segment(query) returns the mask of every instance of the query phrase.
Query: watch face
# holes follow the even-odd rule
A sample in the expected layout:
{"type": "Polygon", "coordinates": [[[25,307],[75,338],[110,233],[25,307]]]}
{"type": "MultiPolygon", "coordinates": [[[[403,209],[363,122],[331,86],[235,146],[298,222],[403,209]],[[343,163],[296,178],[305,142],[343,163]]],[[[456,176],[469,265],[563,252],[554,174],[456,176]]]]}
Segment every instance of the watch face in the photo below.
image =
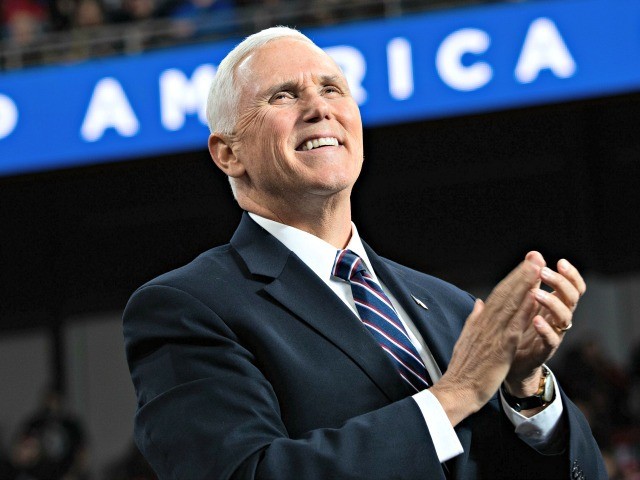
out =
{"type": "Polygon", "coordinates": [[[512,395],[508,392],[503,384],[501,388],[504,398],[509,406],[518,412],[542,406],[551,402],[555,396],[555,392],[553,379],[550,378],[550,372],[543,364],[542,369],[542,375],[538,392],[534,395],[523,398],[519,398],[512,395]]]}
{"type": "Polygon", "coordinates": [[[542,395],[542,399],[545,403],[549,403],[554,400],[555,395],[555,391],[553,379],[550,378],[550,372],[545,367],[543,371],[545,376],[545,386],[544,391],[542,395]]]}

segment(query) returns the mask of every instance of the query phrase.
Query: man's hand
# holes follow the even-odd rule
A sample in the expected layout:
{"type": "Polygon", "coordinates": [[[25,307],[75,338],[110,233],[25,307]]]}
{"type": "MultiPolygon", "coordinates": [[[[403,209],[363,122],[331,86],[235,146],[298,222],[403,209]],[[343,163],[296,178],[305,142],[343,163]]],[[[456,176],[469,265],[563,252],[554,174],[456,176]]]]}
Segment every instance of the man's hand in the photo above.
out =
{"type": "Polygon", "coordinates": [[[548,268],[542,256],[537,252],[530,252],[525,258],[541,267],[541,281],[554,290],[551,294],[541,290],[538,285],[534,291],[537,307],[522,337],[517,349],[513,364],[506,378],[505,382],[511,394],[520,397],[526,397],[534,394],[538,388],[541,373],[540,366],[551,358],[559,347],[565,334],[564,330],[572,324],[572,316],[580,298],[586,292],[586,285],[578,270],[565,260],[560,260],[557,265],[558,270],[555,272],[548,268]]]}
{"type": "Polygon", "coordinates": [[[452,358],[445,374],[430,390],[437,398],[454,426],[466,417],[480,409],[495,393],[511,368],[523,335],[533,316],[544,315],[543,311],[537,312],[539,305],[535,300],[532,293],[540,284],[541,268],[538,257],[526,259],[503,280],[493,291],[485,303],[477,301],[454,348],[452,358]]]}

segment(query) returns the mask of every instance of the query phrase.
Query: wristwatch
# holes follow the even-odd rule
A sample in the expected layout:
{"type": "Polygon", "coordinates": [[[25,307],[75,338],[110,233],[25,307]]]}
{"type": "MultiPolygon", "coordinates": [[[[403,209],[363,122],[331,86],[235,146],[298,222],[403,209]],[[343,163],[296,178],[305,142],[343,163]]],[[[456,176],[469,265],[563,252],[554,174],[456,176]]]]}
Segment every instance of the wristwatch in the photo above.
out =
{"type": "Polygon", "coordinates": [[[542,365],[542,375],[540,379],[539,387],[535,394],[531,396],[522,398],[516,397],[509,393],[504,383],[502,384],[501,389],[504,398],[508,405],[517,412],[543,406],[552,402],[555,396],[555,391],[553,382],[550,378],[550,370],[544,365],[542,365]]]}

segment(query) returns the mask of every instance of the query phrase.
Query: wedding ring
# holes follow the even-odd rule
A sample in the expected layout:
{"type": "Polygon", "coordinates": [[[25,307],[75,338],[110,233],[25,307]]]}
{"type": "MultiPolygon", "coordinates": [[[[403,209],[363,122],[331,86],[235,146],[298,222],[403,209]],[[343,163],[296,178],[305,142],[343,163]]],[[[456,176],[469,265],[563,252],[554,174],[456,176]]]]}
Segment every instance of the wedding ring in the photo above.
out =
{"type": "Polygon", "coordinates": [[[564,328],[563,328],[558,329],[562,332],[565,332],[571,329],[572,327],[572,323],[573,322],[569,323],[569,325],[564,328]]]}

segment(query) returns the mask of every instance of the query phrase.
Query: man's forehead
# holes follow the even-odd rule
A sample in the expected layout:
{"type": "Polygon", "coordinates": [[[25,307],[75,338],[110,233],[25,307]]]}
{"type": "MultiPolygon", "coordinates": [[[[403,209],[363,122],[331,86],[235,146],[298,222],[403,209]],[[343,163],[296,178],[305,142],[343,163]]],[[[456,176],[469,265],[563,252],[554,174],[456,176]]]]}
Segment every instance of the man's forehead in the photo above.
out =
{"type": "Polygon", "coordinates": [[[314,44],[297,38],[285,37],[273,40],[251,52],[246,58],[241,61],[236,72],[247,81],[263,81],[267,80],[269,84],[299,81],[306,77],[316,80],[334,77],[336,81],[343,76],[342,71],[328,54],[314,44]]]}

